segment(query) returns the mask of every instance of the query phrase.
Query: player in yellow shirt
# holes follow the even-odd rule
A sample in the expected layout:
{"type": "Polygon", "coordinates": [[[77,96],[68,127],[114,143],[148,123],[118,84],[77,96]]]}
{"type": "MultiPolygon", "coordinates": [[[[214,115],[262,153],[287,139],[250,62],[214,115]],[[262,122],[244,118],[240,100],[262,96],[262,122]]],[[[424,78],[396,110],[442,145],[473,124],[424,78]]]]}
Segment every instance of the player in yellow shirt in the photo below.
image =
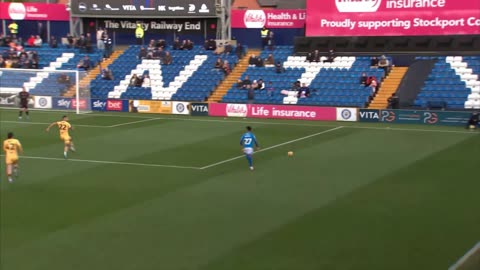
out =
{"type": "Polygon", "coordinates": [[[13,182],[13,180],[12,173],[14,173],[17,177],[18,169],[18,158],[19,160],[18,154],[23,152],[21,151],[23,151],[21,144],[17,139],[13,138],[13,134],[14,133],[10,132],[7,134],[7,138],[3,143],[3,149],[5,153],[6,171],[7,177],[9,182],[13,182]]]}
{"type": "Polygon", "coordinates": [[[60,135],[60,139],[64,141],[64,157],[67,158],[68,149],[74,152],[75,152],[74,144],[73,143],[72,138],[69,133],[70,130],[73,130],[73,128],[69,122],[68,123],[68,118],[67,116],[63,116],[61,121],[54,122],[49,125],[46,130],[47,132],[49,131],[51,127],[57,125],[60,135]]]}

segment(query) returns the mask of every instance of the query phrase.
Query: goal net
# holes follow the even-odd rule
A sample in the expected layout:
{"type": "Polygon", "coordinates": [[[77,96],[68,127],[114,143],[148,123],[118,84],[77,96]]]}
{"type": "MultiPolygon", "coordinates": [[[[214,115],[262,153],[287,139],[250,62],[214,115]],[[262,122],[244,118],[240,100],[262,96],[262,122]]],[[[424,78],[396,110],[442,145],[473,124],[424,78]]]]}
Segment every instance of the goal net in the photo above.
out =
{"type": "Polygon", "coordinates": [[[29,102],[29,106],[34,109],[45,110],[69,110],[74,111],[78,114],[91,112],[90,85],[86,72],[73,70],[56,70],[38,69],[40,70],[24,69],[0,68],[0,108],[18,108],[19,104],[18,94],[24,87],[30,94],[31,99],[29,102]]]}

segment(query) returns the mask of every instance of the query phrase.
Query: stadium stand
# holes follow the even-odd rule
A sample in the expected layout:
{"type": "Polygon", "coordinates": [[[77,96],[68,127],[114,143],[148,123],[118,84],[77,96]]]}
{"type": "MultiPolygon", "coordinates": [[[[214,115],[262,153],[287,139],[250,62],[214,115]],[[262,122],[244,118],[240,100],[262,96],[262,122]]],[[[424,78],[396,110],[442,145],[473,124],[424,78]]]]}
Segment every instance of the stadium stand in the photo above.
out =
{"type": "MultiPolygon", "coordinates": [[[[223,72],[214,69],[214,63],[218,56],[209,51],[204,51],[201,46],[197,46],[192,50],[174,50],[170,51],[173,58],[173,63],[169,65],[160,64],[160,60],[156,59],[136,59],[140,48],[139,46],[131,46],[111,65],[110,69],[114,72],[114,78],[119,78],[112,81],[103,80],[99,75],[92,83],[92,97],[97,98],[147,99],[166,100],[175,100],[204,101],[211,93],[224,77],[223,72]],[[151,82],[149,86],[129,86],[130,80],[134,74],[142,76],[148,74],[151,82]]],[[[238,62],[237,55],[222,55],[223,60],[227,60],[232,66],[238,62]]]]}
{"type": "MultiPolygon", "coordinates": [[[[78,62],[83,56],[78,49],[73,49],[64,47],[56,48],[51,48],[46,45],[34,49],[39,55],[39,69],[35,69],[35,71],[41,70],[44,72],[28,73],[29,69],[25,69],[25,73],[17,71],[3,71],[1,89],[2,92],[10,92],[14,93],[20,91],[22,87],[26,87],[32,95],[37,95],[61,96],[63,92],[67,91],[70,84],[64,83],[58,83],[58,73],[54,76],[47,71],[60,70],[75,70],[78,62]]],[[[102,56],[100,52],[94,52],[89,54],[92,64],[96,65],[100,61],[102,56]]],[[[74,81],[76,78],[69,78],[70,81],[74,81]]]]}
{"type": "MultiPolygon", "coordinates": [[[[478,57],[472,56],[460,57],[462,56],[448,56],[446,57],[435,57],[437,61],[431,73],[425,82],[425,84],[418,95],[414,103],[415,106],[426,108],[439,107],[453,109],[480,109],[480,82],[478,79],[479,75],[475,73],[475,69],[478,73],[478,57]]],[[[419,59],[426,59],[430,57],[419,57],[419,59]]]]}
{"type": "MultiPolygon", "coordinates": [[[[242,81],[247,75],[251,80],[260,79],[267,83],[271,82],[275,90],[272,95],[264,91],[255,91],[255,103],[284,104],[294,104],[313,105],[332,106],[336,105],[343,106],[348,106],[365,107],[370,100],[373,94],[372,89],[359,85],[359,77],[362,72],[366,72],[369,76],[373,76],[380,80],[384,77],[384,71],[380,69],[372,69],[370,66],[370,57],[339,56],[335,58],[333,63],[323,62],[327,57],[322,57],[319,62],[307,62],[305,56],[292,56],[293,52],[293,47],[289,46],[279,46],[273,51],[268,51],[264,50],[261,55],[263,59],[271,52],[276,60],[281,60],[286,59],[283,65],[285,68],[285,73],[276,73],[274,68],[268,67],[249,67],[245,73],[241,76],[242,81]],[[312,92],[309,98],[297,98],[297,91],[288,91],[291,87],[293,82],[298,81],[308,84],[312,92]]],[[[247,101],[247,94],[245,90],[239,89],[232,87],[222,99],[222,102],[235,103],[243,103],[247,101]]]]}

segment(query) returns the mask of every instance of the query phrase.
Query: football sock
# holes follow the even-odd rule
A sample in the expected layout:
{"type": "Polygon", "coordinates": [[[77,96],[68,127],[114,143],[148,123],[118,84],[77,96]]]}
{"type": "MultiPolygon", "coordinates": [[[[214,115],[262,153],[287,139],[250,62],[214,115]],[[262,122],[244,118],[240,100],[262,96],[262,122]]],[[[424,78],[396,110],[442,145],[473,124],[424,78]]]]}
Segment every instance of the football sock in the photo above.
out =
{"type": "Polygon", "coordinates": [[[22,117],[22,111],[19,112],[19,117],[22,117]]]}
{"type": "Polygon", "coordinates": [[[27,111],[25,112],[27,116],[29,115],[29,111],[27,111]]]}
{"type": "Polygon", "coordinates": [[[64,151],[64,157],[67,158],[67,153],[68,152],[64,151]]]}
{"type": "Polygon", "coordinates": [[[250,167],[254,166],[253,165],[253,159],[251,155],[246,155],[247,160],[250,167]]]}
{"type": "Polygon", "coordinates": [[[14,168],[13,171],[14,175],[17,176],[18,176],[18,168],[14,168]]]}

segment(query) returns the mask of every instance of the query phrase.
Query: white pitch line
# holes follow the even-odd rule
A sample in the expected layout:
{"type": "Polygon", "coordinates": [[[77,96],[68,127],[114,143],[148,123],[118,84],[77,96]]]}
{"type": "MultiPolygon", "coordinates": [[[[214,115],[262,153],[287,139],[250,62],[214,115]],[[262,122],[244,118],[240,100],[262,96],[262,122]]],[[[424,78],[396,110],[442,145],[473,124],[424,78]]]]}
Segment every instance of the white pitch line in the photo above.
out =
{"type": "Polygon", "coordinates": [[[127,125],[140,123],[145,122],[157,120],[160,120],[160,118],[150,118],[142,120],[141,120],[129,122],[113,125],[108,126],[106,127],[113,128],[127,125]]]}
{"type": "MultiPolygon", "coordinates": [[[[16,121],[0,121],[0,123],[13,123],[17,124],[34,125],[43,125],[47,126],[51,124],[51,123],[38,122],[16,121]]],[[[108,128],[111,126],[106,126],[88,125],[74,124],[73,126],[83,127],[100,128],[108,128]]]]}
{"type": "Polygon", "coordinates": [[[377,127],[372,127],[352,126],[344,126],[347,128],[361,129],[378,130],[382,130],[387,131],[391,130],[396,131],[402,131],[421,132],[425,132],[444,133],[465,134],[470,134],[472,135],[479,134],[478,132],[466,131],[447,130],[429,129],[413,129],[405,128],[377,127]]]}
{"type": "MultiPolygon", "coordinates": [[[[170,165],[158,164],[138,163],[126,162],[108,161],[94,160],[76,159],[72,158],[72,159],[57,158],[49,157],[27,156],[20,156],[20,158],[29,159],[46,160],[71,162],[75,162],[94,163],[101,164],[124,165],[134,166],[149,167],[157,167],[168,168],[185,169],[200,170],[200,167],[182,166],[170,165]]],[[[4,156],[3,154],[0,156],[4,156]]]]}
{"type": "MultiPolygon", "coordinates": [[[[275,145],[265,148],[259,150],[254,153],[258,153],[262,152],[276,148],[289,144],[303,140],[311,138],[317,136],[335,131],[344,128],[343,126],[340,126],[320,132],[306,136],[275,145]]],[[[204,170],[213,167],[226,163],[245,157],[245,155],[241,155],[232,158],[215,163],[205,166],[200,168],[200,170],[204,170]]]]}

